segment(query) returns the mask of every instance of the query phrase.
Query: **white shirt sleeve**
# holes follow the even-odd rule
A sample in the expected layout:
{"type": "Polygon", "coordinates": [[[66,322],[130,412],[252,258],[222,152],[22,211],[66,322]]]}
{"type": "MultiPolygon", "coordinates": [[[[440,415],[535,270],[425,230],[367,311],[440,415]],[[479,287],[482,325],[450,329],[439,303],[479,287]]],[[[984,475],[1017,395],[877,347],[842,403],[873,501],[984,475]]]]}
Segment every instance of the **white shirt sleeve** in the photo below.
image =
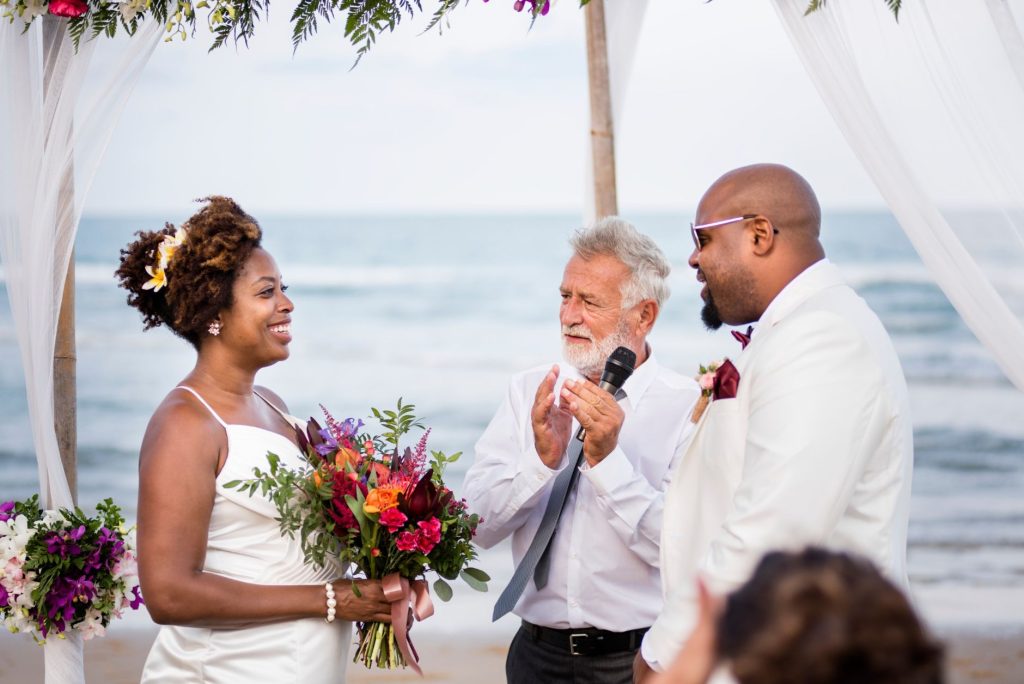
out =
{"type": "Polygon", "coordinates": [[[464,492],[470,512],[480,515],[482,519],[475,536],[475,542],[484,548],[490,548],[522,526],[537,505],[546,500],[544,495],[550,488],[559,470],[548,468],[537,455],[533,442],[529,410],[533,403],[525,401],[522,375],[512,381],[505,399],[475,447],[475,462],[467,472],[464,482],[464,492]]]}

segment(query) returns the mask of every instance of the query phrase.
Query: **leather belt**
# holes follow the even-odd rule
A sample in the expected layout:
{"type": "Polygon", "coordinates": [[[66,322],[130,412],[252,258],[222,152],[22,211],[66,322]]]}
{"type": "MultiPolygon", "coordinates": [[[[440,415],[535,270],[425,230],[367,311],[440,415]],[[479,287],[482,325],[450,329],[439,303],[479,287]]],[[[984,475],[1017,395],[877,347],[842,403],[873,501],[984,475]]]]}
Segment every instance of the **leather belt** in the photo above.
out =
{"type": "Polygon", "coordinates": [[[640,645],[648,627],[622,632],[614,632],[593,628],[565,629],[556,629],[535,625],[524,620],[521,627],[533,641],[544,643],[564,651],[573,656],[592,656],[635,651],[640,645]]]}

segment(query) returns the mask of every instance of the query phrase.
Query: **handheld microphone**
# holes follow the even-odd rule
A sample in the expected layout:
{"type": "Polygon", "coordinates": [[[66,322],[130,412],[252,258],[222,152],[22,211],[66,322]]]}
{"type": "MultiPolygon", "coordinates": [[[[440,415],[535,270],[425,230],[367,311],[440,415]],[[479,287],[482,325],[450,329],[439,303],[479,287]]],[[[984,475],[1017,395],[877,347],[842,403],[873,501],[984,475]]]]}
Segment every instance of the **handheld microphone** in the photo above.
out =
{"type": "MultiPolygon", "coordinates": [[[[598,384],[600,388],[608,392],[614,396],[634,371],[636,360],[636,354],[626,347],[620,346],[607,359],[605,367],[598,384]]],[[[581,426],[576,435],[576,439],[583,441],[585,437],[585,429],[581,426]]]]}

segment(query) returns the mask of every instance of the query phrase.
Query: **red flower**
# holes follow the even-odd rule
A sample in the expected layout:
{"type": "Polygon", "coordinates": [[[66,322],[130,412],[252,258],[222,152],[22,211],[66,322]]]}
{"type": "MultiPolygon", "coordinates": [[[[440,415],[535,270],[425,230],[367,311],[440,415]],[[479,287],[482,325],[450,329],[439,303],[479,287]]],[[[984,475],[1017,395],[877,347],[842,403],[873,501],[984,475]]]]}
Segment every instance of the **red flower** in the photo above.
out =
{"type": "Polygon", "coordinates": [[[88,12],[88,5],[82,0],[50,0],[48,8],[50,14],[58,16],[74,18],[82,16],[88,12]]]}
{"type": "Polygon", "coordinates": [[[396,508],[394,507],[382,511],[379,518],[380,523],[384,525],[393,534],[396,532],[407,522],[408,518],[396,508]]]}
{"type": "Polygon", "coordinates": [[[410,532],[406,531],[398,535],[396,541],[396,545],[399,550],[408,552],[409,551],[414,551],[417,546],[417,536],[410,532]]]}
{"type": "Polygon", "coordinates": [[[360,482],[349,479],[344,472],[335,472],[333,476],[332,499],[328,512],[330,516],[341,529],[339,536],[344,536],[348,530],[359,530],[358,522],[345,500],[346,495],[355,497],[357,489],[365,495],[367,488],[360,482]]]}
{"type": "Polygon", "coordinates": [[[403,511],[413,520],[422,520],[441,512],[452,497],[451,491],[445,492],[439,491],[433,482],[431,472],[427,471],[420,480],[400,497],[399,504],[403,511]]]}

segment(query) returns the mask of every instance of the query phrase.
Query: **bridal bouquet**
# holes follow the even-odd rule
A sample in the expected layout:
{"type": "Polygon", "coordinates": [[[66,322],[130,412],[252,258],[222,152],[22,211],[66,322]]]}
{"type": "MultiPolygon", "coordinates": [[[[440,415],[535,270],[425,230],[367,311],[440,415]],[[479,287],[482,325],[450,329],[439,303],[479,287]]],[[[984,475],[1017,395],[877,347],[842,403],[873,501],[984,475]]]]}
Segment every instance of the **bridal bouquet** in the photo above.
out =
{"type": "Polygon", "coordinates": [[[306,463],[297,471],[282,466],[277,455],[268,453],[269,470],[254,469],[254,479],[227,483],[227,487],[268,496],[278,508],[281,530],[293,538],[297,534],[307,562],[323,568],[328,558],[338,558],[345,567],[353,563],[359,575],[382,580],[386,596],[392,603],[392,624],[362,623],[358,625],[359,645],[354,659],[369,667],[391,669],[408,665],[419,673],[416,654],[407,637],[410,602],[418,620],[433,613],[424,577],[428,570],[440,575],[433,585],[436,594],[446,602],[453,594],[448,581],[460,577],[475,590],[486,591],[487,574],[468,565],[478,555],[471,541],[480,518],[468,511],[464,500],[456,500],[443,479],[445,467],[459,458],[460,452],[449,456],[434,450],[427,459],[428,428],[413,448],[401,448],[401,439],[414,428],[423,429],[413,414],[414,406],[399,403],[396,411],[370,409],[383,430],[375,436],[361,432],[364,422],[350,418],[339,422],[324,408],[326,427],[311,418],[304,430],[297,428],[297,438],[306,463]]]}
{"type": "Polygon", "coordinates": [[[127,608],[136,609],[144,603],[139,589],[134,527],[127,528],[118,507],[109,498],[96,506],[96,516],[88,517],[79,509],[54,511],[40,509],[37,495],[25,500],[0,503],[0,620],[10,632],[29,632],[40,644],[53,633],[61,639],[67,630],[78,630],[84,639],[105,635],[106,626],[127,608]]]}

